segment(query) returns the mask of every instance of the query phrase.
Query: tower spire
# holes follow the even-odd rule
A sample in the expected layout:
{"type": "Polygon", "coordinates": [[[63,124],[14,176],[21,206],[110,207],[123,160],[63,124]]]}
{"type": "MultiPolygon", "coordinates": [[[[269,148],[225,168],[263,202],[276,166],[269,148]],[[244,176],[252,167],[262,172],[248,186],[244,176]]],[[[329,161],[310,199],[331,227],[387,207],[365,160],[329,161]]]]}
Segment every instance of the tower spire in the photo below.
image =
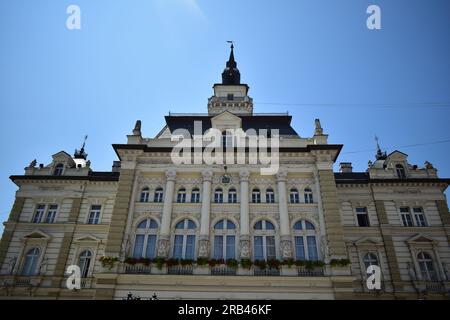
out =
{"type": "Polygon", "coordinates": [[[382,152],[379,144],[379,139],[376,135],[375,138],[375,139],[377,147],[376,160],[385,160],[387,156],[386,153],[387,152],[382,152]]]}
{"type": "Polygon", "coordinates": [[[237,64],[234,57],[234,45],[233,41],[228,41],[226,42],[231,43],[230,50],[229,60],[226,63],[226,67],[223,72],[222,75],[222,84],[229,85],[239,85],[240,83],[240,73],[237,67],[237,64]]]}

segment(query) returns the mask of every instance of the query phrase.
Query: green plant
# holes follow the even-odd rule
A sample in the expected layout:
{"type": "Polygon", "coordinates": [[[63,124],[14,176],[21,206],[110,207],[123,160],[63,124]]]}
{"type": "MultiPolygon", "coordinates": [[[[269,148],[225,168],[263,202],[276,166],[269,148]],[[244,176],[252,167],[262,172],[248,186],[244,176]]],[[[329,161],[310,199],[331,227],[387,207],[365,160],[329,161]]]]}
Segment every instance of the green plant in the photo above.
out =
{"type": "Polygon", "coordinates": [[[102,256],[99,260],[104,268],[107,267],[110,271],[114,266],[114,265],[119,259],[118,257],[102,256]]]}
{"type": "Polygon", "coordinates": [[[217,266],[215,265],[225,264],[225,263],[224,259],[210,259],[208,262],[209,266],[212,267],[217,266]]]}
{"type": "Polygon", "coordinates": [[[252,261],[250,259],[246,258],[242,259],[240,261],[241,266],[246,269],[250,269],[252,265],[252,261]]]}
{"type": "Polygon", "coordinates": [[[304,260],[296,260],[295,263],[296,266],[301,267],[306,265],[306,261],[304,260]]]}
{"type": "Polygon", "coordinates": [[[196,262],[198,266],[206,266],[204,265],[208,264],[208,259],[203,257],[199,257],[196,262]]]}
{"type": "Polygon", "coordinates": [[[279,260],[275,259],[270,259],[267,261],[267,265],[269,268],[278,269],[281,263],[279,260]]]}
{"type": "Polygon", "coordinates": [[[137,261],[137,262],[145,265],[145,266],[149,266],[151,263],[151,259],[147,258],[139,258],[137,261]]]}
{"type": "Polygon", "coordinates": [[[158,257],[154,259],[153,262],[156,266],[158,270],[161,270],[163,266],[166,262],[166,259],[163,257],[158,257]]]}
{"type": "Polygon", "coordinates": [[[283,265],[287,265],[290,269],[295,263],[295,262],[293,258],[287,258],[289,259],[285,259],[280,263],[283,265]]]}
{"type": "Polygon", "coordinates": [[[124,263],[131,265],[135,265],[138,261],[138,259],[131,257],[127,257],[124,261],[124,263]]]}
{"type": "Polygon", "coordinates": [[[177,259],[171,258],[167,260],[166,263],[168,267],[175,266],[180,264],[180,261],[177,259]]]}
{"type": "Polygon", "coordinates": [[[191,265],[193,264],[193,260],[189,259],[182,259],[181,258],[180,263],[182,266],[191,265]]]}
{"type": "Polygon", "coordinates": [[[238,261],[235,259],[227,259],[226,261],[226,265],[231,268],[237,268],[238,264],[238,261]]]}
{"type": "Polygon", "coordinates": [[[267,264],[265,260],[255,260],[254,263],[254,265],[261,269],[265,269],[267,266],[267,264]]]}
{"type": "Polygon", "coordinates": [[[350,264],[350,260],[348,259],[333,259],[330,261],[330,265],[333,266],[340,266],[344,267],[350,264]]]}

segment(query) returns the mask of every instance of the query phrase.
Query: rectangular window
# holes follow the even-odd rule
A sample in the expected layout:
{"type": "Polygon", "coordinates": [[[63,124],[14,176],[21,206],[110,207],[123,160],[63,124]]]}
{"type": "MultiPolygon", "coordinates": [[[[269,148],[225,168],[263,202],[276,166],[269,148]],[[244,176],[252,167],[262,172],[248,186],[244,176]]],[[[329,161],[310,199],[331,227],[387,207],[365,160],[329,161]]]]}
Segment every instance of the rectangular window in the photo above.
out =
{"type": "Polygon", "coordinates": [[[174,247],[173,258],[177,259],[181,259],[182,258],[183,242],[183,235],[177,235],[175,236],[174,247]]]}
{"type": "Polygon", "coordinates": [[[318,260],[317,248],[316,241],[316,237],[314,236],[307,236],[307,240],[308,252],[309,260],[314,260],[314,261],[318,260]]]}
{"type": "Polygon", "coordinates": [[[232,93],[228,93],[230,94],[227,94],[227,100],[232,101],[234,99],[234,95],[232,93]]]}
{"type": "Polygon", "coordinates": [[[295,249],[296,259],[299,260],[306,260],[305,257],[305,252],[304,248],[303,237],[301,236],[296,236],[295,239],[295,249]]]}
{"type": "Polygon", "coordinates": [[[92,205],[91,208],[89,215],[88,224],[99,224],[101,209],[101,205],[92,205]]]}
{"type": "Polygon", "coordinates": [[[413,226],[413,222],[411,216],[409,207],[401,207],[400,209],[401,217],[403,225],[404,226],[408,227],[412,227],[413,226]]]}
{"type": "Polygon", "coordinates": [[[195,235],[187,235],[186,244],[186,248],[185,259],[194,259],[195,253],[195,235]]]}
{"type": "Polygon", "coordinates": [[[263,237],[261,236],[255,236],[254,239],[254,256],[255,260],[264,260],[263,243],[263,237]]]}
{"type": "Polygon", "coordinates": [[[235,236],[227,236],[226,239],[226,259],[235,259],[235,236]]]}
{"type": "Polygon", "coordinates": [[[261,201],[260,193],[258,192],[253,192],[252,195],[252,202],[255,203],[260,203],[261,201]]]}
{"type": "Polygon", "coordinates": [[[45,206],[44,204],[41,204],[37,205],[35,213],[33,219],[33,223],[40,223],[43,217],[45,210],[45,206]]]}
{"type": "Polygon", "coordinates": [[[266,193],[266,202],[269,203],[273,203],[275,202],[274,193],[272,192],[268,192],[270,193],[266,193]]]}
{"type": "Polygon", "coordinates": [[[273,236],[267,236],[266,239],[266,245],[267,259],[276,259],[275,239],[275,237],[273,236]]]}
{"type": "Polygon", "coordinates": [[[46,216],[45,223],[54,223],[58,206],[56,205],[50,205],[46,216]]]}
{"type": "Polygon", "coordinates": [[[194,203],[199,203],[200,199],[200,194],[197,192],[193,192],[191,196],[191,202],[194,203]]]}
{"type": "Polygon", "coordinates": [[[156,235],[148,235],[146,253],[146,258],[150,258],[151,259],[155,258],[156,239],[156,235]]]}
{"type": "Polygon", "coordinates": [[[215,236],[214,241],[214,259],[222,259],[223,257],[223,236],[215,236]]]}
{"type": "Polygon", "coordinates": [[[136,235],[134,248],[133,257],[136,258],[141,258],[142,256],[144,244],[145,235],[136,235]]]}
{"type": "Polygon", "coordinates": [[[423,212],[423,209],[419,207],[415,207],[417,208],[413,208],[413,212],[414,212],[415,219],[417,226],[421,227],[425,227],[427,226],[427,222],[425,218],[425,216],[423,212]]]}
{"type": "Polygon", "coordinates": [[[366,207],[359,207],[361,208],[356,208],[356,212],[357,216],[358,226],[363,227],[368,227],[370,226],[369,221],[369,219],[366,207]]]}

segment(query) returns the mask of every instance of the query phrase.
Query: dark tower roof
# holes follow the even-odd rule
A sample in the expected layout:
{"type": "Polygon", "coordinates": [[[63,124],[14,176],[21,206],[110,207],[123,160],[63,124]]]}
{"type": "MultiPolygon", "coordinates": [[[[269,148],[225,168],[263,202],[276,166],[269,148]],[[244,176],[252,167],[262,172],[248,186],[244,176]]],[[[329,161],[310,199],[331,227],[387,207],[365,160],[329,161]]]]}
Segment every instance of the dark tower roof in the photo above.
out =
{"type": "Polygon", "coordinates": [[[224,70],[222,74],[222,84],[227,85],[239,85],[240,83],[240,73],[237,67],[237,64],[234,58],[234,53],[233,51],[234,47],[232,43],[231,45],[231,50],[230,54],[229,59],[226,64],[226,68],[224,70]]]}

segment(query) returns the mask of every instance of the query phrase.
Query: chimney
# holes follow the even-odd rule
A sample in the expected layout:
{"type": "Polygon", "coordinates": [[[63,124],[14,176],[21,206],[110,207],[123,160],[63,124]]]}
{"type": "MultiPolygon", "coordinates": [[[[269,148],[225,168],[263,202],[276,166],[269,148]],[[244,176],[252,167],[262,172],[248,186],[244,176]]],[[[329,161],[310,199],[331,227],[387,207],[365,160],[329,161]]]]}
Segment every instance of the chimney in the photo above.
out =
{"type": "Polygon", "coordinates": [[[342,173],[351,173],[352,171],[352,163],[350,162],[342,162],[338,165],[340,166],[340,170],[338,170],[342,173]]]}

